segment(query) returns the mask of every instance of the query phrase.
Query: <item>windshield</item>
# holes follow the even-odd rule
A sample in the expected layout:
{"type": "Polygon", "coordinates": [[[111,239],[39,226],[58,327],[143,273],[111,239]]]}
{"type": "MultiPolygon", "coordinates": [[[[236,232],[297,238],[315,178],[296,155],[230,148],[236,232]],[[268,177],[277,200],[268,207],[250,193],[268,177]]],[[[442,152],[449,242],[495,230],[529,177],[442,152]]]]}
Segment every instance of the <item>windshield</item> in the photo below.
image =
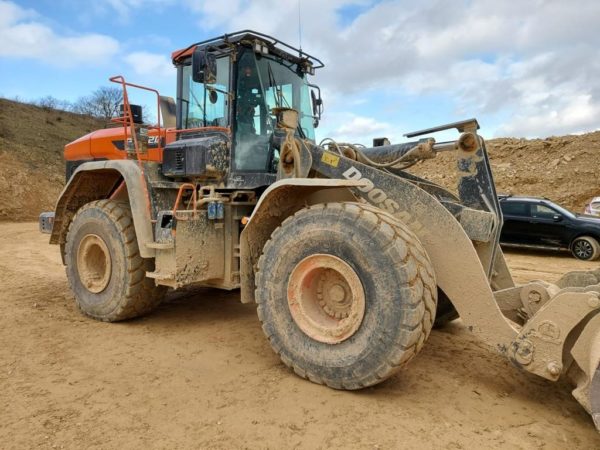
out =
{"type": "Polygon", "coordinates": [[[182,99],[182,122],[181,127],[185,129],[212,126],[227,127],[228,123],[229,100],[227,92],[229,91],[229,57],[222,57],[217,59],[217,76],[216,83],[210,84],[197,83],[193,81],[191,74],[192,69],[191,65],[183,67],[182,99]]]}
{"type": "Polygon", "coordinates": [[[236,170],[257,171],[274,171],[272,164],[273,155],[270,154],[270,137],[275,127],[275,116],[272,110],[278,107],[294,108],[299,114],[299,125],[295,135],[314,141],[314,129],[309,90],[304,73],[298,70],[295,64],[266,55],[257,55],[249,48],[242,52],[237,67],[236,112],[235,153],[234,161],[236,170]]]}

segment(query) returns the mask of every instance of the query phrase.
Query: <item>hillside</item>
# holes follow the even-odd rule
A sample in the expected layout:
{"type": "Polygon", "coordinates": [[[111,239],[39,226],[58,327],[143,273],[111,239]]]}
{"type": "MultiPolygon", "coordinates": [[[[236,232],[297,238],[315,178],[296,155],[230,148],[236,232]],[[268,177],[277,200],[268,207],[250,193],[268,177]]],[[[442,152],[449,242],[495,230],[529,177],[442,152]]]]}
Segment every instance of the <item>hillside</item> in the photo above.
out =
{"type": "Polygon", "coordinates": [[[37,220],[40,211],[53,209],[57,197],[64,183],[64,165],[62,154],[64,145],[95,129],[104,127],[104,122],[86,116],[29,105],[0,98],[0,220],[7,221],[37,220]]]}
{"type": "MultiPolygon", "coordinates": [[[[61,153],[65,144],[91,131],[105,126],[105,122],[89,117],[0,99],[0,221],[36,220],[40,211],[53,209],[56,199],[64,183],[64,164],[61,153]]],[[[498,192],[525,195],[545,196],[577,212],[582,212],[585,203],[592,197],[600,194],[600,131],[583,135],[555,137],[531,140],[508,138],[492,139],[487,143],[498,192]]],[[[453,161],[456,155],[448,153],[412,167],[411,172],[452,188],[455,184],[453,161]]]]}
{"type": "MultiPolygon", "coordinates": [[[[576,212],[582,212],[585,205],[592,197],[600,195],[600,131],[591,133],[529,140],[525,139],[503,138],[488,140],[487,146],[498,193],[538,196],[546,197],[576,212]]],[[[423,162],[411,168],[411,172],[453,189],[456,185],[453,168],[456,155],[450,153],[440,155],[433,160],[423,162]]]]}

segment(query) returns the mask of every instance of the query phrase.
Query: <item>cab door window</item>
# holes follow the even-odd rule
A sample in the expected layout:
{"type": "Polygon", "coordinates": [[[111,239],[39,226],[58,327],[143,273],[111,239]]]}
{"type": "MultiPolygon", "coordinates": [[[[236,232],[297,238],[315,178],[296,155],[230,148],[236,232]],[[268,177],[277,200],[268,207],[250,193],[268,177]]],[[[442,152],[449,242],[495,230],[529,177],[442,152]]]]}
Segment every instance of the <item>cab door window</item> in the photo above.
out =
{"type": "Polygon", "coordinates": [[[270,142],[270,137],[273,131],[273,125],[268,108],[264,100],[265,96],[263,83],[257,64],[255,55],[252,50],[245,50],[241,55],[238,63],[235,113],[236,117],[236,127],[234,139],[234,168],[238,171],[268,171],[268,165],[270,142]]]}
{"type": "Polygon", "coordinates": [[[212,126],[227,127],[230,102],[228,93],[229,89],[229,57],[222,57],[217,59],[217,78],[215,83],[211,84],[197,83],[193,81],[191,74],[191,66],[185,66],[183,70],[184,82],[182,88],[183,111],[182,120],[182,125],[185,129],[212,126]]]}

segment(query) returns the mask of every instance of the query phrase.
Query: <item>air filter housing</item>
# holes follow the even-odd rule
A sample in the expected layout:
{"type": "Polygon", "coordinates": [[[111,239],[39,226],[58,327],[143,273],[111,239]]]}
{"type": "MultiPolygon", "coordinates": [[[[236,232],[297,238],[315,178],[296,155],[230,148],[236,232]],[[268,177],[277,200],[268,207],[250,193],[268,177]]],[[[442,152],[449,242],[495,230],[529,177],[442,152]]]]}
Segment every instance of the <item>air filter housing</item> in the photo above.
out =
{"type": "Polygon", "coordinates": [[[215,134],[217,135],[206,136],[189,139],[182,139],[166,145],[163,151],[163,158],[162,171],[165,176],[177,178],[223,179],[227,174],[229,166],[229,156],[230,142],[228,138],[225,134],[215,134]]]}

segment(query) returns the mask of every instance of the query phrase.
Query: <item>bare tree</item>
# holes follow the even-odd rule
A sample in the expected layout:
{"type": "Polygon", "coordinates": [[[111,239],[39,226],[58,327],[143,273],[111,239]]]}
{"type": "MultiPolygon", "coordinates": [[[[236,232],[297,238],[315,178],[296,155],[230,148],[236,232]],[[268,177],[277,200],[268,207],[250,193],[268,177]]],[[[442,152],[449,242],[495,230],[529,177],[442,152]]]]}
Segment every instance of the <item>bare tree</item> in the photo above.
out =
{"type": "Polygon", "coordinates": [[[123,92],[121,88],[113,87],[101,87],[92,93],[92,96],[98,107],[102,118],[109,119],[118,115],[120,105],[123,101],[123,92]]]}
{"type": "Polygon", "coordinates": [[[33,104],[38,106],[46,110],[53,110],[70,111],[74,108],[69,102],[65,100],[61,100],[49,95],[50,96],[43,97],[33,101],[33,104]]]}
{"type": "Polygon", "coordinates": [[[119,107],[123,100],[122,89],[115,87],[100,87],[89,96],[82,97],[77,100],[73,106],[74,113],[75,112],[105,119],[107,120],[118,115],[119,111],[119,107]]]}

